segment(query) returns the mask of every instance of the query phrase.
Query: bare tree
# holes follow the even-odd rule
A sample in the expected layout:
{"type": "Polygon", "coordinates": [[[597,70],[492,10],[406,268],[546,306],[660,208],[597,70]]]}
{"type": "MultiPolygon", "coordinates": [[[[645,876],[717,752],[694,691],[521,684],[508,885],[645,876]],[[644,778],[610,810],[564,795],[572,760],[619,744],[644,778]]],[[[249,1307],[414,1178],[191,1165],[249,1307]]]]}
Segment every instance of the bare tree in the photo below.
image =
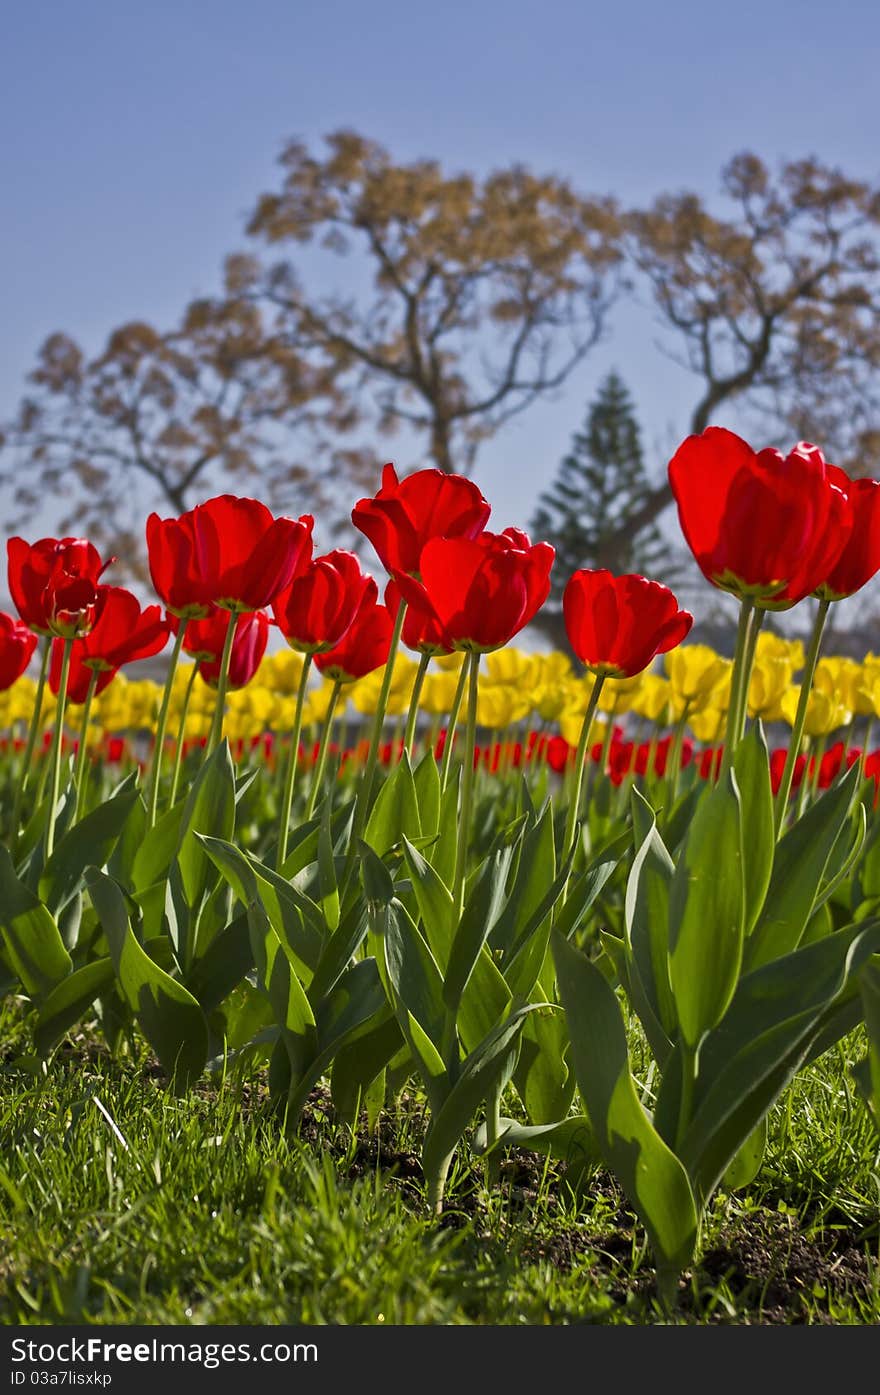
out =
{"type": "Polygon", "coordinates": [[[617,286],[619,225],[613,201],[583,198],[556,176],[537,176],[516,165],[479,180],[473,174],[445,175],[434,160],[397,164],[383,147],[349,130],[327,137],[328,156],[321,161],[295,140],[282,152],[282,188],[259,198],[247,230],[268,252],[283,246],[285,258],[267,263],[257,255],[233,255],[226,266],[229,297],[258,303],[274,314],[270,330],[310,362],[332,373],[338,386],[381,433],[405,426],[424,436],[429,458],[444,471],[471,472],[479,446],[512,417],[561,385],[598,340],[617,286]],[[307,281],[288,251],[306,243],[342,262],[330,277],[307,281]]]}

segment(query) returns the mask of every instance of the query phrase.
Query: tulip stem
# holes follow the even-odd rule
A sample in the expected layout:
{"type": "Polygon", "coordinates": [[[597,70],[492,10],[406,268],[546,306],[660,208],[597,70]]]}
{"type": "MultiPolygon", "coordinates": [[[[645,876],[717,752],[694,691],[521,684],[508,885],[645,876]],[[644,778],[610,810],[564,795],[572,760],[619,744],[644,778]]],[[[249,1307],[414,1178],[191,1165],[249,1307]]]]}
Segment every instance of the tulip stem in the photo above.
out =
{"type": "Polygon", "coordinates": [[[305,813],[305,821],[308,822],[312,817],[319,789],[323,779],[329,744],[329,739],[336,707],[342,684],[340,680],[335,679],[325,717],[318,755],[313,774],[312,784],[305,813]]]}
{"type": "Polygon", "coordinates": [[[869,714],[865,730],[860,757],[860,774],[863,779],[865,776],[865,763],[869,753],[869,747],[874,725],[874,714],[869,714]]]}
{"type": "Polygon", "coordinates": [[[670,810],[675,802],[678,792],[684,736],[688,718],[693,701],[693,698],[685,698],[682,713],[675,725],[673,737],[668,754],[667,779],[668,804],[670,810]]]}
{"type": "Polygon", "coordinates": [[[175,802],[182,762],[182,755],[185,736],[185,728],[191,696],[195,681],[198,675],[198,663],[194,661],[184,694],[179,722],[168,808],[172,808],[175,802]]]}
{"type": "Polygon", "coordinates": [[[426,674],[432,655],[428,652],[421,651],[419,663],[411,696],[404,736],[404,748],[408,757],[412,759],[415,732],[421,694],[426,674]]]}
{"type": "Polygon", "coordinates": [[[161,703],[158,714],[151,768],[149,777],[150,783],[148,805],[148,829],[156,824],[162,761],[172,689],[187,625],[185,619],[179,619],[161,703]]]}
{"type": "Polygon", "coordinates": [[[304,705],[312,661],[312,653],[304,655],[302,671],[298,688],[294,720],[285,772],[281,806],[276,868],[279,872],[286,860],[294,782],[298,759],[298,753],[304,705]]]}
{"type": "Polygon", "coordinates": [[[740,718],[740,705],[743,686],[747,694],[749,675],[746,671],[749,642],[749,633],[754,603],[751,599],[743,598],[741,602],[733,664],[723,755],[718,780],[724,780],[732,765],[738,734],[738,725],[740,718]]]}
{"type": "Polygon", "coordinates": [[[590,731],[606,675],[598,672],[594,677],[593,684],[584,716],[575,757],[574,781],[567,814],[563,850],[563,861],[568,857],[575,844],[580,809],[584,775],[584,766],[590,731]]]}
{"type": "Polygon", "coordinates": [[[456,727],[467,681],[467,660],[462,663],[460,673],[449,715],[446,731],[441,768],[441,789],[445,791],[448,782],[452,761],[456,727]]]}
{"type": "Polygon", "coordinates": [[[50,755],[51,779],[48,814],[45,838],[45,863],[49,860],[53,851],[57,807],[60,790],[62,744],[62,736],[67,694],[67,687],[73,639],[65,637],[56,707],[56,714],[52,745],[50,755]]]}
{"type": "Polygon", "coordinates": [[[799,698],[788,751],[775,803],[774,814],[777,840],[780,836],[784,824],[795,764],[802,740],[808,704],[819,653],[822,636],[831,602],[820,598],[803,672],[799,698]]]}
{"type": "Polygon", "coordinates": [[[354,859],[357,855],[358,842],[364,830],[369,812],[373,784],[375,776],[382,731],[392,682],[394,665],[402,631],[407,606],[405,601],[401,600],[395,621],[374,717],[369,748],[363,776],[358,790],[353,817],[351,837],[349,847],[349,867],[343,882],[347,885],[350,873],[354,868],[354,859]]]}
{"type": "Polygon", "coordinates": [[[206,759],[209,758],[220,742],[223,728],[229,669],[233,644],[237,627],[238,614],[234,611],[230,611],[229,618],[219,670],[215,707],[212,724],[206,748],[206,759]]]}
{"type": "Polygon", "coordinates": [[[92,669],[83,706],[80,727],[79,740],[73,778],[76,792],[76,805],[74,822],[78,822],[82,816],[86,786],[85,769],[88,725],[93,700],[99,676],[98,669],[92,669]]]}
{"type": "Polygon", "coordinates": [[[51,637],[47,636],[43,646],[40,669],[35,696],[34,708],[29,728],[27,741],[12,810],[9,834],[10,847],[14,847],[18,837],[18,825],[23,799],[29,778],[42,712],[42,704],[50,659],[52,643],[51,637]]]}
{"type": "Polygon", "coordinates": [[[468,703],[463,776],[457,840],[453,896],[456,917],[460,921],[463,908],[467,854],[474,781],[474,758],[476,734],[478,694],[478,682],[480,654],[476,651],[468,655],[465,666],[468,672],[468,703]]]}

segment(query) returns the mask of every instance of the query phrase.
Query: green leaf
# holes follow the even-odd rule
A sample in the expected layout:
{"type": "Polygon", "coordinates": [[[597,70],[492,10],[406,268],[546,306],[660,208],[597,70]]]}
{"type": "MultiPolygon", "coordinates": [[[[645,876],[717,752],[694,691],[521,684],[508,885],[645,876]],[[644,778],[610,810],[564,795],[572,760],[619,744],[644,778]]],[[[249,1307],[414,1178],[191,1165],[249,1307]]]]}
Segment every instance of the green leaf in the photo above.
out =
{"type": "Polygon", "coordinates": [[[630,1070],[625,1026],[617,996],[600,971],[584,955],[556,933],[551,940],[561,995],[571,1035],[573,1067],[599,1151],[607,1165],[614,1171],[644,1223],[662,1268],[681,1269],[692,1258],[697,1240],[697,1212],[688,1177],[679,1160],[659,1136],[638,1097],[630,1070]]]}
{"type": "Polygon", "coordinates": [[[425,928],[426,938],[441,971],[445,973],[449,961],[455,921],[455,906],[451,892],[435,869],[404,836],[403,842],[404,860],[411,879],[420,916],[425,928]]]}
{"type": "Polygon", "coordinates": [[[254,965],[247,914],[242,912],[220,930],[211,941],[204,954],[195,960],[185,984],[206,1014],[219,1007],[254,965]]]}
{"type": "Polygon", "coordinates": [[[135,889],[140,890],[166,878],[180,841],[180,830],[186,799],[182,798],[159,818],[153,828],[147,831],[133,861],[131,876],[135,889]]]}
{"type": "Polygon", "coordinates": [[[297,1083],[317,1053],[317,1035],[311,1005],[262,904],[254,899],[247,907],[252,952],[255,960],[258,978],[271,1003],[286,1051],[293,1085],[297,1083]]]}
{"type": "Polygon", "coordinates": [[[28,994],[38,997],[47,993],[72,971],[72,962],[53,916],[40,899],[17,878],[9,851],[0,844],[0,935],[7,959],[28,994]]]}
{"type": "Polygon", "coordinates": [[[332,932],[338,927],[340,918],[340,898],[335,866],[331,831],[329,802],[325,801],[318,843],[318,865],[320,896],[320,906],[326,922],[332,932]]]}
{"type": "Polygon", "coordinates": [[[381,788],[371,811],[364,835],[364,840],[381,857],[405,836],[411,839],[421,837],[422,831],[418,803],[412,771],[407,754],[403,753],[401,760],[381,788]]]}
{"type": "Polygon", "coordinates": [[[552,812],[548,804],[534,826],[526,829],[519,842],[516,872],[502,913],[492,931],[491,946],[507,953],[517,946],[528,926],[529,934],[540,925],[551,909],[553,902],[547,905],[547,891],[556,878],[556,859],[552,812]]]}
{"type": "Polygon", "coordinates": [[[486,860],[480,868],[454,936],[444,980],[443,999],[450,1012],[456,1013],[483,946],[490,935],[504,903],[506,884],[511,862],[512,851],[509,847],[500,850],[486,860]]]}
{"type": "Polygon", "coordinates": [[[82,886],[84,868],[89,865],[104,867],[125,828],[126,821],[139,801],[139,793],[133,781],[128,787],[109,800],[98,806],[70,829],[56,845],[40,877],[39,896],[56,917],[74,897],[82,886]]]}
{"type": "Polygon", "coordinates": [[[677,1019],[669,972],[669,901],[674,869],[674,864],[659,833],[650,807],[634,789],[632,803],[634,828],[638,839],[637,850],[627,882],[624,905],[624,924],[626,941],[632,965],[631,975],[639,986],[642,1001],[633,1001],[647,1032],[650,1024],[657,1023],[667,1038],[671,1039],[676,1032],[677,1019]]]}
{"type": "Polygon", "coordinates": [[[443,999],[443,981],[438,967],[428,946],[403,905],[395,900],[386,908],[384,923],[385,965],[396,999],[420,1025],[436,1048],[440,1049],[446,1016],[443,999]]]}
{"type": "Polygon", "coordinates": [[[233,844],[198,834],[206,852],[244,906],[256,899],[262,904],[277,935],[281,938],[301,980],[308,986],[318,966],[326,943],[322,917],[317,906],[272,869],[250,858],[233,844]]]}
{"type": "Polygon", "coordinates": [[[442,791],[438,835],[425,851],[425,856],[446,886],[451,886],[454,881],[456,853],[460,775],[460,769],[457,767],[451,772],[447,787],[442,791]]]}
{"type": "Polygon", "coordinates": [[[876,1128],[880,1131],[880,963],[868,961],[860,971],[858,982],[868,1041],[867,1057],[860,1064],[861,1069],[854,1072],[858,1086],[866,1102],[876,1128]]]}
{"type": "Polygon", "coordinates": [[[835,844],[848,820],[858,789],[859,769],[856,763],[841,780],[811,805],[779,842],[776,849],[771,879],[763,909],[756,926],[745,947],[746,970],[755,969],[796,949],[812,913],[835,844]]]}
{"type": "Polygon", "coordinates": [[[749,850],[744,862],[745,911],[744,929],[746,937],[751,934],[763,907],[772,874],[775,846],[774,804],[770,773],[768,749],[760,721],[754,721],[737,747],[733,762],[733,769],[740,795],[742,814],[743,846],[749,850]]]}
{"type": "Polygon", "coordinates": [[[204,1015],[197,1002],[184,986],[159,967],[139,944],[131,928],[123,891],[114,880],[93,866],[85,871],[86,886],[105,933],[121,994],[136,1016],[145,1036],[155,1051],[176,1092],[181,1093],[197,1080],[204,1068],[208,1052],[208,1030],[204,1015]]]}
{"type": "MultiPolygon", "coordinates": [[[[570,1169],[578,1171],[601,1161],[594,1134],[586,1115],[575,1115],[556,1122],[525,1126],[517,1121],[501,1118],[501,1133],[498,1140],[498,1147],[519,1147],[567,1163],[570,1169]]],[[[478,1155],[486,1151],[486,1127],[482,1125],[476,1130],[474,1150],[478,1155]]]]}
{"type": "Polygon", "coordinates": [[[441,799],[441,787],[439,771],[433,751],[429,749],[421,759],[416,767],[413,778],[419,820],[422,836],[433,837],[439,831],[441,799]]]}
{"type": "Polygon", "coordinates": [[[682,848],[670,886],[669,909],[670,979],[681,1036],[695,1050],[706,1033],[721,1020],[733,996],[742,964],[745,907],[741,815],[739,794],[734,775],[730,775],[704,790],[682,848]]]}
{"type": "Polygon", "coordinates": [[[767,1134],[767,1121],[765,1116],[741,1146],[723,1174],[723,1185],[730,1190],[740,1190],[751,1184],[760,1170],[766,1148],[767,1134]]]}
{"type": "Polygon", "coordinates": [[[227,841],[232,837],[235,819],[235,788],[234,769],[228,743],[224,740],[201,768],[188,794],[181,818],[176,856],[187,906],[192,909],[198,906],[211,886],[215,873],[214,866],[197,834],[227,841]]]}
{"type": "MultiPolygon", "coordinates": [[[[707,1036],[701,1048],[691,1121],[680,1152],[699,1195],[708,1197],[734,1157],[808,1056],[813,1043],[829,1019],[833,1019],[849,984],[870,955],[880,949],[880,921],[854,925],[773,961],[742,977],[724,1020],[707,1036]]],[[[852,1024],[846,1016],[837,1021],[842,1033],[852,1024]]]]}
{"type": "Polygon", "coordinates": [[[548,1005],[534,1012],[525,1024],[521,1035],[519,1057],[513,1073],[513,1081],[531,1122],[536,1125],[548,1125],[565,1117],[570,1107],[576,1083],[567,1059],[568,1031],[564,1015],[558,1008],[548,1005]]]}
{"type": "Polygon", "coordinates": [[[88,963],[70,974],[53,988],[40,1006],[34,1031],[35,1046],[39,1055],[46,1056],[71,1027],[78,1023],[95,1000],[114,983],[115,973],[111,958],[107,956],[88,963]]]}
{"type": "Polygon", "coordinates": [[[364,893],[368,901],[378,905],[387,905],[394,897],[395,891],[393,878],[385,864],[363,840],[359,840],[359,862],[364,893]]]}
{"type": "Polygon", "coordinates": [[[462,1137],[482,1102],[486,1100],[508,1070],[526,1014],[532,1010],[529,1005],[520,1009],[503,1022],[499,1023],[466,1059],[457,1080],[438,1110],[434,1112],[424,1142],[422,1156],[423,1168],[427,1176],[439,1174],[462,1137]]]}
{"type": "Polygon", "coordinates": [[[382,1018],[352,1044],[342,1046],[335,1055],[331,1075],[331,1095],[334,1107],[341,1120],[353,1128],[356,1123],[356,1110],[370,1087],[384,1072],[385,1068],[402,1046],[403,1040],[399,1024],[394,1016],[389,1015],[382,1018]]]}

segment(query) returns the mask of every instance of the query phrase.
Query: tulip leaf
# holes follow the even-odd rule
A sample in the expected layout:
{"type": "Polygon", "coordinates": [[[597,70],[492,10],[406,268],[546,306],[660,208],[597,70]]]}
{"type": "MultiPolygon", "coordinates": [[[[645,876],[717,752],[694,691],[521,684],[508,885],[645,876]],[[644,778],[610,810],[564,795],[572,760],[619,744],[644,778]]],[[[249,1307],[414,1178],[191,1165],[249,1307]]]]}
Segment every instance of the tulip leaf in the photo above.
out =
{"type": "Polygon", "coordinates": [[[253,965],[248,919],[246,913],[241,913],[220,929],[208,945],[204,953],[195,960],[186,981],[186,985],[206,1014],[221,1005],[247,974],[253,965]]]}
{"type": "Polygon", "coordinates": [[[644,1000],[644,1007],[636,999],[633,1004],[648,1031],[647,1018],[658,1025],[668,1039],[674,1035],[677,1023],[675,1004],[670,981],[669,958],[669,901],[674,869],[673,862],[659,833],[650,807],[634,790],[632,804],[634,829],[638,830],[639,842],[627,882],[624,903],[624,925],[628,956],[632,962],[633,974],[644,1000]]]}
{"type": "Polygon", "coordinates": [[[503,905],[512,854],[510,847],[500,850],[485,860],[474,881],[453,939],[444,979],[443,998],[448,1009],[455,1014],[483,946],[490,935],[503,905]]]}
{"type": "Polygon", "coordinates": [[[39,885],[39,896],[56,917],[70,902],[82,886],[84,868],[89,865],[104,867],[122,834],[127,819],[139,801],[139,792],[133,782],[128,787],[98,806],[72,827],[56,845],[42,872],[39,885]]]}
{"type": "Polygon", "coordinates": [[[180,870],[183,892],[189,909],[198,908],[211,886],[217,871],[197,835],[205,835],[228,841],[232,837],[235,820],[235,784],[234,769],[228,743],[225,739],[201,768],[188,794],[181,817],[176,858],[180,870]]]}
{"type": "Polygon", "coordinates": [[[695,1050],[705,1034],[721,1020],[733,996],[742,964],[745,901],[740,798],[734,775],[730,774],[704,790],[682,846],[669,889],[669,973],[680,1033],[690,1048],[695,1050]]]}
{"type": "Polygon", "coordinates": [[[857,1085],[865,1101],[876,1128],[880,1132],[880,964],[868,961],[861,970],[859,977],[859,987],[868,1041],[868,1050],[865,1058],[852,1069],[857,1085]]]}
{"type": "Polygon", "coordinates": [[[645,1225],[662,1269],[680,1269],[692,1258],[697,1238],[697,1212],[690,1184],[681,1162],[662,1140],[640,1102],[631,1073],[623,1014],[613,988],[586,955],[554,932],[552,944],[560,991],[571,1035],[573,1068],[600,1154],[616,1175],[645,1225]]]}
{"type": "Polygon", "coordinates": [[[166,878],[180,841],[180,830],[186,799],[180,799],[160,817],[154,826],[146,832],[131,866],[131,879],[135,889],[140,890],[152,885],[157,881],[166,878]]]}
{"type": "MultiPolygon", "coordinates": [[[[601,1159],[588,1117],[582,1114],[539,1125],[523,1125],[517,1121],[502,1117],[498,1146],[520,1147],[566,1163],[571,1171],[576,1172],[596,1165],[601,1159]]],[[[482,1124],[475,1133],[474,1150],[478,1155],[486,1151],[486,1129],[482,1124]]]]}
{"type": "Polygon", "coordinates": [[[67,976],[53,988],[40,1005],[34,1030],[35,1047],[39,1055],[46,1056],[71,1027],[78,1023],[97,998],[111,986],[116,978],[112,960],[108,955],[88,963],[67,976]]]}
{"type": "Polygon", "coordinates": [[[364,834],[364,840],[381,857],[400,841],[404,835],[412,839],[421,837],[422,831],[418,801],[411,767],[405,751],[400,762],[383,784],[370,813],[364,834]]]}
{"type": "MultiPolygon", "coordinates": [[[[553,902],[547,903],[548,886],[554,883],[556,876],[556,856],[552,812],[548,804],[533,827],[526,827],[518,845],[518,858],[512,885],[503,910],[491,934],[491,948],[502,950],[505,956],[525,938],[526,929],[536,929],[552,908],[553,902]],[[537,911],[543,912],[535,922],[534,916],[537,911]]],[[[557,898],[562,889],[560,885],[557,889],[557,898]]]]}
{"type": "Polygon", "coordinates": [[[234,844],[202,835],[197,835],[205,850],[245,907],[253,900],[259,900],[266,911],[275,932],[282,940],[300,978],[307,985],[310,981],[320,960],[325,944],[323,922],[317,906],[272,869],[251,859],[234,844]]]}
{"type": "Polygon", "coordinates": [[[753,970],[774,959],[788,954],[797,948],[813,910],[835,845],[848,820],[858,789],[859,770],[856,763],[845,776],[813,803],[785,834],[776,847],[772,875],[762,912],[745,948],[746,969],[753,970]]]}
{"type": "Polygon", "coordinates": [[[769,962],[742,978],[725,1018],[707,1037],[701,1047],[691,1120],[680,1151],[699,1196],[708,1197],[741,1147],[761,1121],[787,1083],[807,1059],[816,1038],[829,1021],[836,1020],[841,1032],[848,1030],[850,1019],[835,1016],[838,1006],[863,964],[880,949],[880,921],[858,924],[769,962]]]}
{"type": "Polygon", "coordinates": [[[72,962],[54,918],[49,910],[34,893],[17,878],[9,851],[0,844],[0,936],[7,959],[28,994],[39,997],[47,993],[72,972],[72,962]]]}
{"type": "Polygon", "coordinates": [[[444,1166],[471,1122],[481,1103],[486,1100],[509,1070],[526,1015],[533,1009],[525,1005],[497,1024],[482,1042],[467,1056],[457,1080],[438,1109],[432,1112],[432,1119],[426,1134],[422,1154],[423,1169],[428,1177],[442,1174],[444,1166]]]}
{"type": "Polygon", "coordinates": [[[740,1147],[724,1172],[722,1180],[723,1186],[730,1190],[740,1190],[751,1184],[760,1170],[766,1148],[767,1134],[767,1120],[765,1116],[740,1147]]]}
{"type": "Polygon", "coordinates": [[[536,1125],[547,1125],[566,1116],[574,1094],[575,1082],[567,1057],[568,1033],[564,1015],[557,1007],[548,1005],[534,1012],[525,1024],[521,1036],[519,1057],[513,1073],[513,1081],[530,1121],[536,1125]]]}
{"type": "Polygon", "coordinates": [[[437,834],[440,822],[441,792],[440,775],[433,751],[429,749],[420,760],[414,772],[413,780],[419,819],[422,836],[432,837],[437,834]]]}
{"type": "Polygon", "coordinates": [[[455,922],[455,907],[452,894],[436,870],[404,836],[403,840],[404,860],[411,879],[420,917],[424,926],[427,940],[438,966],[445,973],[449,960],[455,922]]]}
{"type": "Polygon", "coordinates": [[[744,862],[745,914],[744,932],[747,937],[754,927],[762,910],[772,875],[775,845],[774,807],[767,745],[760,721],[755,721],[749,728],[744,738],[738,744],[733,762],[733,769],[740,795],[742,814],[743,846],[749,852],[744,862]]]}
{"type": "Polygon", "coordinates": [[[175,1093],[183,1093],[200,1077],[206,1063],[208,1051],[208,1029],[204,1015],[197,1001],[184,986],[159,967],[138,942],[131,928],[124,892],[114,880],[96,868],[90,866],[84,874],[90,897],[105,934],[121,995],[134,1014],[169,1077],[175,1093]]]}
{"type": "Polygon", "coordinates": [[[301,984],[262,904],[255,899],[249,903],[247,909],[251,946],[258,978],[271,1003],[286,1051],[293,1085],[297,1083],[317,1053],[317,1036],[312,1008],[301,984]]]}
{"type": "Polygon", "coordinates": [[[395,899],[385,910],[384,928],[385,961],[389,979],[396,997],[421,1026],[436,1047],[442,1042],[446,1013],[443,1001],[443,981],[438,967],[429,947],[403,905],[395,899]]]}
{"type": "Polygon", "coordinates": [[[400,1049],[404,1041],[396,1017],[381,1015],[367,1032],[350,1045],[344,1045],[335,1053],[331,1074],[331,1094],[334,1108],[342,1121],[355,1127],[357,1106],[375,1080],[384,1072],[385,1068],[400,1049]]]}
{"type": "Polygon", "coordinates": [[[322,1001],[315,1015],[315,1026],[317,1037],[317,1051],[290,1092],[288,1100],[288,1126],[299,1116],[310,1091],[321,1077],[328,1072],[338,1051],[348,1044],[361,1041],[374,1026],[392,1017],[375,959],[370,957],[351,964],[337,980],[331,991],[322,1001]]]}

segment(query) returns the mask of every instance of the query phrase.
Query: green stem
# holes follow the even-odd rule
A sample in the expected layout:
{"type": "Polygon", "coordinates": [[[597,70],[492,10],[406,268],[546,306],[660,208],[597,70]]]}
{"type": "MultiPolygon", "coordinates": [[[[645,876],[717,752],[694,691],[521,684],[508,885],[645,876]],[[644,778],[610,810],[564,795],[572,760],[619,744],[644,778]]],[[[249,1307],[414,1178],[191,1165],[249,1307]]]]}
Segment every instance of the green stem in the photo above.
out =
{"type": "Polygon", "coordinates": [[[291,742],[285,770],[281,807],[276,869],[280,870],[286,860],[294,781],[297,767],[300,736],[302,725],[302,716],[313,656],[309,653],[304,656],[303,667],[298,688],[294,720],[291,736],[291,742]]]}
{"type": "Polygon", "coordinates": [[[205,759],[208,759],[219,744],[221,739],[225,712],[225,705],[228,682],[228,675],[232,649],[236,631],[238,615],[235,611],[230,611],[229,620],[222,653],[217,687],[215,707],[211,730],[206,748],[205,759]]]}
{"type": "Polygon", "coordinates": [[[862,749],[860,757],[860,775],[864,777],[865,762],[869,752],[869,746],[873,730],[874,720],[873,714],[869,714],[862,744],[862,749]]]}
{"type": "Polygon", "coordinates": [[[412,759],[414,740],[419,707],[419,702],[426,674],[432,655],[427,652],[422,652],[414,682],[404,735],[404,748],[408,757],[412,759]]]}
{"type": "Polygon", "coordinates": [[[50,758],[51,776],[50,795],[45,840],[45,861],[48,862],[53,850],[57,807],[60,790],[62,736],[67,696],[67,687],[73,639],[65,637],[56,707],[56,714],[50,758]]]}
{"type": "Polygon", "coordinates": [[[822,598],[819,602],[804,668],[798,704],[792,734],[774,809],[776,836],[780,836],[785,819],[795,762],[800,749],[809,698],[818,658],[823,632],[831,602],[822,598]]]}
{"type": "Polygon", "coordinates": [[[500,1112],[502,1088],[499,1083],[494,1088],[486,1102],[486,1144],[487,1152],[485,1173],[487,1190],[499,1181],[500,1174],[500,1151],[496,1146],[501,1133],[500,1112]]]}
{"type": "Polygon", "coordinates": [[[575,842],[580,809],[583,784],[585,759],[590,730],[606,675],[597,673],[594,679],[580,733],[575,759],[573,786],[568,808],[563,849],[563,861],[567,858],[575,842]]]}
{"type": "Polygon", "coordinates": [[[468,704],[461,801],[459,815],[453,895],[456,918],[460,920],[463,908],[466,866],[474,781],[474,763],[480,654],[476,652],[469,654],[466,663],[468,674],[468,704]]]}
{"type": "Polygon", "coordinates": [[[467,681],[468,663],[466,657],[462,665],[447,724],[441,768],[441,785],[442,791],[446,789],[451,768],[456,728],[467,681]]]}
{"type": "Polygon", "coordinates": [[[177,632],[172,650],[157,722],[151,767],[149,777],[150,783],[148,805],[148,828],[152,828],[155,824],[157,816],[161,768],[173,684],[188,623],[183,619],[179,619],[177,632]]]}
{"type": "Polygon", "coordinates": [[[318,792],[323,778],[334,714],[342,684],[336,679],[333,686],[324,722],[318,756],[314,770],[312,784],[305,813],[305,821],[310,820],[313,814],[318,792]]]}
{"type": "Polygon", "coordinates": [[[751,678],[759,633],[766,618],[767,611],[761,608],[753,610],[748,631],[743,661],[743,675],[740,687],[738,708],[735,719],[734,742],[735,748],[744,737],[748,713],[748,702],[751,678]]]}
{"type": "Polygon", "coordinates": [[[99,676],[98,669],[92,669],[82,711],[77,755],[74,767],[74,784],[76,792],[76,806],[74,822],[78,822],[82,816],[87,782],[85,776],[87,736],[91,708],[99,676]]]}
{"type": "Polygon", "coordinates": [[[680,1044],[680,1053],[682,1077],[678,1122],[676,1134],[675,1152],[680,1156],[683,1142],[690,1124],[693,1107],[693,1099],[698,1067],[698,1050],[689,1048],[682,1040],[680,1044]]]}
{"type": "Polygon", "coordinates": [[[195,681],[198,675],[198,663],[194,662],[184,695],[179,722],[168,808],[173,807],[176,797],[182,762],[182,754],[185,737],[185,728],[191,696],[195,681]]]}
{"type": "Polygon", "coordinates": [[[24,795],[30,774],[42,710],[42,703],[48,671],[52,642],[51,637],[47,636],[43,646],[40,670],[35,697],[35,703],[28,733],[27,742],[12,809],[9,837],[10,845],[13,847],[18,837],[18,825],[24,795]]]}
{"type": "Polygon", "coordinates": [[[356,799],[349,850],[349,867],[344,879],[346,886],[357,855],[357,846],[367,821],[376,770],[381,737],[393,675],[394,664],[400,641],[406,610],[406,603],[401,600],[395,622],[374,717],[370,743],[364,771],[356,799]]]}
{"type": "Polygon", "coordinates": [[[677,795],[681,769],[681,759],[685,729],[693,699],[689,698],[685,700],[682,714],[676,724],[668,757],[667,778],[668,802],[670,809],[674,803],[677,795]]]}
{"type": "Polygon", "coordinates": [[[741,602],[731,680],[731,689],[727,717],[723,754],[719,772],[719,781],[723,781],[732,766],[740,711],[741,694],[744,685],[747,694],[749,675],[746,674],[746,666],[751,618],[754,607],[753,601],[743,598],[741,602]]]}

